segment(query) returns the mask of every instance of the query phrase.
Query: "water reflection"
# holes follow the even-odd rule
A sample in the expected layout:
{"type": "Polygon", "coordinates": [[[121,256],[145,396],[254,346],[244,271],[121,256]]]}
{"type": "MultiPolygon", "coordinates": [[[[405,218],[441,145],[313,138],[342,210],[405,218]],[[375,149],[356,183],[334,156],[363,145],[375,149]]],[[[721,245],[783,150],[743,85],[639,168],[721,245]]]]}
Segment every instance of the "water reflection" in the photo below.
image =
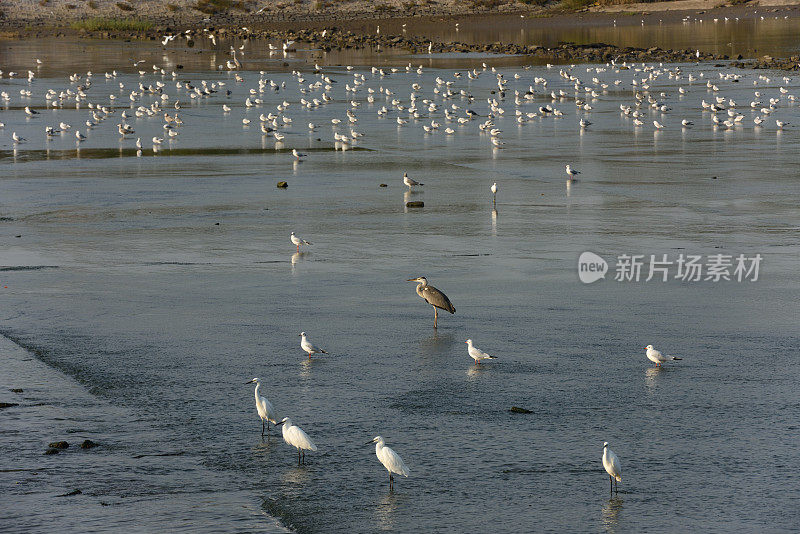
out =
{"type": "Polygon", "coordinates": [[[429,337],[421,339],[419,343],[420,353],[426,359],[432,356],[441,356],[449,353],[454,341],[454,337],[452,333],[449,333],[440,335],[438,331],[434,330],[433,335],[429,337]]]}
{"type": "Polygon", "coordinates": [[[623,498],[615,497],[612,498],[603,505],[601,512],[601,517],[604,528],[608,532],[615,532],[619,521],[619,516],[623,507],[623,498]]]}
{"type": "Polygon", "coordinates": [[[376,519],[381,530],[395,530],[397,518],[396,513],[399,505],[405,498],[402,494],[398,494],[392,491],[390,491],[383,497],[376,507],[375,511],[376,519]]]}
{"type": "Polygon", "coordinates": [[[492,235],[495,236],[497,235],[497,226],[498,210],[494,206],[491,212],[491,217],[492,235]]]}

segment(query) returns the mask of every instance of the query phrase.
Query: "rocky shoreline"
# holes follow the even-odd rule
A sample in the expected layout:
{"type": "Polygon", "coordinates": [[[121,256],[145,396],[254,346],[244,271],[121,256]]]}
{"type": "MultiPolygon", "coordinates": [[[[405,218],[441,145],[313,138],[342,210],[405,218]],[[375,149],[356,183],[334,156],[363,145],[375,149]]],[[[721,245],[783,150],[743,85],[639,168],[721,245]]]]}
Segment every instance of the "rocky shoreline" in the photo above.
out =
{"type": "Polygon", "coordinates": [[[0,21],[0,36],[19,38],[65,37],[160,41],[166,35],[175,35],[190,48],[196,47],[196,41],[213,33],[220,40],[250,40],[272,42],[292,41],[327,52],[334,51],[368,49],[401,49],[412,54],[471,53],[523,56],[530,57],[532,61],[561,63],[584,62],[654,62],[731,61],[730,66],[745,68],[772,69],[792,71],[800,70],[800,57],[774,58],[767,56],[755,58],[732,57],[689,49],[663,49],[655,46],[647,48],[624,47],[603,43],[582,44],[562,43],[554,47],[496,42],[490,43],[471,43],[455,41],[439,42],[405,34],[399,35],[367,33],[362,30],[348,29],[348,24],[336,25],[328,20],[329,26],[312,24],[312,29],[306,20],[301,24],[285,24],[283,29],[259,29],[264,24],[253,20],[249,23],[242,17],[221,16],[201,21],[180,21],[174,18],[148,20],[148,29],[139,31],[91,30],[79,26],[67,27],[49,25],[41,21],[34,25],[21,25],[23,21],[0,21]]]}

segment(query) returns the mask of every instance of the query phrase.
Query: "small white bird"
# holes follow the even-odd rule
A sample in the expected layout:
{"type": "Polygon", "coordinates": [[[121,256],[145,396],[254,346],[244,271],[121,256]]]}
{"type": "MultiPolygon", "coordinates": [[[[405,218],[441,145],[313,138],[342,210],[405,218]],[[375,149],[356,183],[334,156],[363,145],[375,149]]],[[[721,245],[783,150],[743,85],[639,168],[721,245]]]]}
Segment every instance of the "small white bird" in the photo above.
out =
{"type": "Polygon", "coordinates": [[[296,149],[292,149],[292,154],[297,161],[298,159],[298,161],[307,156],[307,154],[301,153],[299,153],[296,149]]]}
{"type": "Polygon", "coordinates": [[[566,173],[570,179],[577,175],[581,173],[581,172],[571,168],[571,167],[568,163],[565,167],[566,173]]]}
{"type": "Polygon", "coordinates": [[[264,397],[259,395],[259,391],[261,384],[259,378],[255,378],[245,384],[255,383],[255,399],[257,411],[259,416],[262,421],[262,437],[264,436],[265,424],[267,432],[269,431],[269,423],[271,422],[275,425],[277,425],[277,413],[269,400],[264,397]]]}
{"type": "Polygon", "coordinates": [[[276,425],[283,425],[282,432],[284,441],[291,446],[297,448],[298,454],[298,465],[305,462],[304,458],[305,454],[305,450],[317,451],[317,447],[305,432],[299,427],[293,424],[289,417],[285,417],[276,425]]]}
{"type": "Polygon", "coordinates": [[[20,136],[15,132],[12,133],[12,138],[15,144],[23,143],[27,140],[26,139],[20,136]]]}
{"type": "Polygon", "coordinates": [[[294,232],[292,232],[290,238],[292,243],[296,245],[298,253],[300,245],[312,245],[312,243],[307,241],[303,239],[298,236],[296,236],[294,232]]]}
{"type": "Polygon", "coordinates": [[[662,363],[666,361],[677,360],[682,360],[682,358],[662,354],[659,350],[654,349],[653,345],[649,345],[645,347],[647,358],[658,366],[661,366],[662,363]]]}
{"type": "Polygon", "coordinates": [[[376,443],[376,455],[380,461],[390,474],[390,491],[393,491],[393,473],[407,477],[409,476],[410,472],[408,468],[400,456],[392,449],[386,445],[383,436],[376,436],[375,438],[365,443],[367,444],[376,443]]]}
{"type": "Polygon", "coordinates": [[[301,348],[308,354],[309,360],[313,354],[328,354],[327,352],[317,347],[310,342],[307,338],[305,332],[302,332],[298,335],[301,336],[301,348]]]}
{"type": "Polygon", "coordinates": [[[468,352],[470,356],[474,359],[476,364],[480,365],[480,360],[491,359],[497,359],[497,358],[486,353],[475,347],[474,348],[473,342],[470,338],[464,342],[468,344],[468,352]]]}
{"type": "Polygon", "coordinates": [[[81,142],[88,138],[79,131],[75,131],[75,136],[77,140],[77,142],[81,142]]]}
{"type": "Polygon", "coordinates": [[[405,185],[409,188],[409,190],[414,186],[423,186],[424,184],[414,180],[409,177],[408,177],[407,173],[404,173],[403,177],[403,181],[405,185]]]}
{"type": "Polygon", "coordinates": [[[499,189],[496,183],[493,183],[490,189],[493,195],[493,203],[496,203],[496,193],[497,193],[499,189]]]}
{"type": "Polygon", "coordinates": [[[619,460],[615,453],[608,447],[608,443],[604,442],[603,454],[602,459],[603,465],[610,478],[611,490],[613,492],[615,485],[615,481],[618,482],[622,480],[621,473],[621,468],[619,460]]]}
{"type": "Polygon", "coordinates": [[[653,124],[656,129],[663,129],[664,127],[665,126],[658,121],[654,119],[653,124]]]}
{"type": "Polygon", "coordinates": [[[693,125],[693,122],[686,119],[682,119],[681,123],[683,127],[687,127],[693,125]]]}

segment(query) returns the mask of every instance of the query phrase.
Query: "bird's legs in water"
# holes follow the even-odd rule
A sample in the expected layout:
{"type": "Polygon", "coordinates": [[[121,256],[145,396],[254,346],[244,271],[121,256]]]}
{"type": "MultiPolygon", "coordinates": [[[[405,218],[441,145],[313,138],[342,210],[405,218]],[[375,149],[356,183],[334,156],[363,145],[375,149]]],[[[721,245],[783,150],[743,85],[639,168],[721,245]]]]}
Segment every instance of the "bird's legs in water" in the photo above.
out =
{"type": "Polygon", "coordinates": [[[435,306],[434,308],[435,313],[434,324],[434,328],[437,328],[438,312],[438,310],[435,306]]]}
{"type": "Polygon", "coordinates": [[[610,482],[610,493],[613,494],[613,478],[610,474],[609,476],[610,482]]]}
{"type": "Polygon", "coordinates": [[[301,449],[298,448],[298,465],[301,465],[301,449]]]}
{"type": "Polygon", "coordinates": [[[263,439],[264,435],[265,423],[263,419],[262,420],[262,433],[261,435],[263,439]]]}
{"type": "Polygon", "coordinates": [[[394,490],[393,489],[393,476],[390,472],[390,491],[394,490]]]}
{"type": "Polygon", "coordinates": [[[297,246],[297,252],[299,252],[299,243],[297,246]]]}

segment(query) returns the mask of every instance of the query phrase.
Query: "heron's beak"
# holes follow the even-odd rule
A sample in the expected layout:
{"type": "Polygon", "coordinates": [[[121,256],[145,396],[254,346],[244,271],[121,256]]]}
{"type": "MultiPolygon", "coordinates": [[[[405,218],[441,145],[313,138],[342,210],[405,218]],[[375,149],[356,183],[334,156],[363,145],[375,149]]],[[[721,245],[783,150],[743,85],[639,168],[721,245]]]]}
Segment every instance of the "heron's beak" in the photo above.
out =
{"type": "Polygon", "coordinates": [[[419,281],[419,279],[418,278],[415,278],[411,279],[406,280],[408,281],[419,281]]]}
{"type": "Polygon", "coordinates": [[[275,425],[273,426],[278,426],[283,424],[285,422],[281,421],[273,424],[275,425]]]}
{"type": "Polygon", "coordinates": [[[366,444],[370,444],[375,442],[374,438],[373,440],[371,440],[365,443],[366,444]]]}
{"type": "Polygon", "coordinates": [[[245,383],[244,384],[244,385],[248,385],[252,383],[253,383],[253,381],[249,381],[245,383]]]}

